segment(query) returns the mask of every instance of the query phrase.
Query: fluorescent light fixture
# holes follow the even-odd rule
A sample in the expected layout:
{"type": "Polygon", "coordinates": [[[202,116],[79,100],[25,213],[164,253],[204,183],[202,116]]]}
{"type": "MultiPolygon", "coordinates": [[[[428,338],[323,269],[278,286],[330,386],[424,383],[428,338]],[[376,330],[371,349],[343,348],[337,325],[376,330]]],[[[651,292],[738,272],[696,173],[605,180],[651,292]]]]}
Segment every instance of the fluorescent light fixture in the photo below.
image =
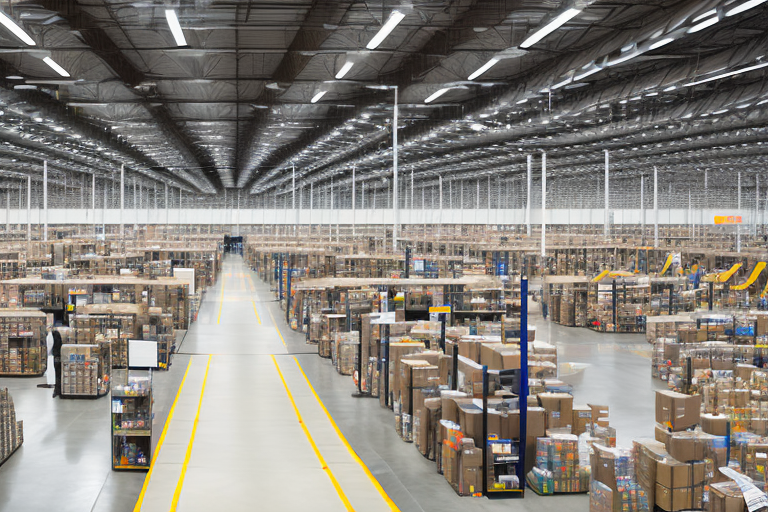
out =
{"type": "Polygon", "coordinates": [[[712,113],[712,115],[719,115],[728,112],[729,109],[726,108],[726,109],[719,110],[712,113]]]}
{"type": "Polygon", "coordinates": [[[684,86],[693,86],[737,75],[763,68],[768,66],[768,62],[766,62],[741,69],[712,77],[697,81],[691,82],[684,86]]]}
{"type": "Polygon", "coordinates": [[[574,76],[574,81],[578,81],[601,71],[601,68],[597,67],[595,67],[578,75],[574,76]]]}
{"type": "Polygon", "coordinates": [[[311,103],[316,103],[325,95],[327,91],[320,91],[311,98],[311,103]]]}
{"type": "Polygon", "coordinates": [[[449,88],[442,88],[437,91],[429,96],[423,101],[426,103],[430,103],[432,102],[450,90],[449,88]]]}
{"type": "Polygon", "coordinates": [[[755,7],[764,3],[768,0],[749,0],[725,12],[725,16],[728,17],[744,12],[755,7]]]}
{"type": "Polygon", "coordinates": [[[756,105],[762,105],[768,103],[768,99],[764,99],[766,100],[763,100],[757,103],[756,105]]]}
{"type": "Polygon", "coordinates": [[[528,48],[532,46],[579,14],[581,11],[580,9],[570,8],[555,18],[546,25],[527,38],[524,42],[519,45],[520,48],[528,48]]]}
{"type": "Polygon", "coordinates": [[[470,75],[469,74],[468,80],[473,80],[477,78],[486,72],[492,67],[500,61],[496,58],[492,58],[485,64],[470,75]]]}
{"type": "Polygon", "coordinates": [[[43,60],[47,65],[62,77],[70,77],[70,74],[62,67],[52,59],[49,57],[44,57],[43,60]]]}
{"type": "Polygon", "coordinates": [[[176,12],[172,9],[166,9],[165,12],[166,18],[170,29],[177,45],[178,46],[187,46],[186,40],[180,25],[178,19],[176,12]]]}
{"type": "Polygon", "coordinates": [[[528,102],[528,99],[526,98],[518,101],[515,103],[519,105],[524,104],[528,102]]]}
{"type": "Polygon", "coordinates": [[[35,46],[36,44],[34,40],[18,25],[16,24],[14,20],[9,17],[4,13],[0,11],[0,23],[4,26],[23,42],[29,46],[35,46]]]}
{"type": "Polygon", "coordinates": [[[646,94],[646,97],[651,97],[658,96],[658,92],[651,92],[646,94]]]}
{"type": "Polygon", "coordinates": [[[663,92],[669,92],[673,91],[677,89],[677,86],[675,85],[673,85],[668,87],[664,89],[663,88],[663,92]]]}
{"type": "Polygon", "coordinates": [[[666,45],[674,41],[674,38],[669,37],[656,41],[649,46],[649,50],[654,50],[661,47],[666,45]]]}
{"type": "Polygon", "coordinates": [[[694,18],[693,18],[692,22],[695,23],[699,21],[709,17],[717,14],[717,10],[716,9],[712,9],[699,15],[694,18]]]}
{"type": "Polygon", "coordinates": [[[350,71],[354,64],[353,62],[349,61],[347,61],[338,72],[335,76],[336,79],[341,79],[350,71]]]}
{"type": "Polygon", "coordinates": [[[611,61],[607,61],[604,65],[610,66],[614,66],[623,63],[632,59],[640,55],[642,53],[638,51],[633,51],[623,54],[611,61]]]}
{"type": "Polygon", "coordinates": [[[550,87],[550,91],[558,89],[572,82],[572,78],[569,77],[561,82],[558,83],[550,87]]]}
{"type": "Polygon", "coordinates": [[[719,17],[715,16],[706,20],[688,29],[687,33],[690,34],[698,32],[715,24],[719,22],[719,17]]]}
{"type": "Polygon", "coordinates": [[[395,10],[391,14],[387,21],[365,47],[372,50],[377,48],[389,35],[394,29],[405,17],[405,15],[399,11],[395,10]]]}

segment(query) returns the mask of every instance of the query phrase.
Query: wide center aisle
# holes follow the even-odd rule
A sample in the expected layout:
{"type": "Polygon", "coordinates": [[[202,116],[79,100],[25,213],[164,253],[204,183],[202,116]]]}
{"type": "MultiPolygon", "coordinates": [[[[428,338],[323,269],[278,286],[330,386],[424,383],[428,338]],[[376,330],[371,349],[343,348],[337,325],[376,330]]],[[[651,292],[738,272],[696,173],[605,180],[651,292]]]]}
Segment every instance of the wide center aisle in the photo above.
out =
{"type": "Polygon", "coordinates": [[[324,511],[364,510],[373,512],[390,510],[394,506],[342,438],[294,357],[290,355],[265,303],[261,303],[255,291],[253,278],[240,257],[228,257],[220,281],[208,294],[196,322],[187,335],[179,351],[192,356],[173,409],[159,441],[155,459],[137,507],[143,512],[239,510],[324,511]]]}

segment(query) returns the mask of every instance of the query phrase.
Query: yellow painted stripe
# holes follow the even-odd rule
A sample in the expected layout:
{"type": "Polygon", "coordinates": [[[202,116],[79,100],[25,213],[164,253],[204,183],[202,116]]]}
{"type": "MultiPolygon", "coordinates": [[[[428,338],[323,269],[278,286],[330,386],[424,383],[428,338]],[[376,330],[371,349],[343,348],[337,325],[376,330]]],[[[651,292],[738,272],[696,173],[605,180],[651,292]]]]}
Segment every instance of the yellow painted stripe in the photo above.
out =
{"type": "Polygon", "coordinates": [[[167,418],[151,460],[150,466],[145,478],[139,497],[134,508],[134,512],[138,512],[142,509],[143,502],[153,471],[156,461],[165,440],[168,428],[173,417],[177,403],[183,388],[191,366],[192,358],[190,358],[179,388],[168,414],[167,418]]]}
{"type": "Polygon", "coordinates": [[[352,457],[361,467],[378,492],[388,505],[391,511],[396,512],[400,512],[400,510],[382,487],[378,481],[373,475],[367,466],[360,458],[348,442],[322,401],[319,397],[300,364],[297,358],[294,355],[294,359],[310,390],[321,407],[339,438],[345,446],[352,457]]]}
{"type": "Polygon", "coordinates": [[[209,355],[203,381],[198,405],[189,442],[182,467],[181,471],[173,497],[171,505],[170,512],[175,512],[177,508],[185,477],[188,465],[191,455],[197,428],[199,420],[201,407],[205,390],[209,370],[212,357],[212,355],[209,355]]]}
{"type": "Polygon", "coordinates": [[[324,471],[325,471],[332,483],[347,511],[354,512],[354,509],[345,494],[339,483],[328,466],[325,460],[314,441],[299,411],[292,394],[286,382],[274,355],[271,357],[290,401],[294,409],[295,413],[304,433],[308,440],[324,471]]]}
{"type": "Polygon", "coordinates": [[[272,314],[270,309],[268,309],[268,312],[271,319],[277,332],[278,336],[279,336],[281,341],[284,346],[287,346],[284,339],[272,314]]]}
{"type": "Polygon", "coordinates": [[[261,320],[257,310],[255,301],[253,300],[252,299],[253,308],[258,321],[258,324],[261,325],[261,320]]]}
{"type": "Polygon", "coordinates": [[[217,324],[220,324],[220,322],[222,311],[224,299],[224,293],[225,277],[223,277],[222,280],[221,294],[220,301],[220,306],[218,315],[217,324]]]}

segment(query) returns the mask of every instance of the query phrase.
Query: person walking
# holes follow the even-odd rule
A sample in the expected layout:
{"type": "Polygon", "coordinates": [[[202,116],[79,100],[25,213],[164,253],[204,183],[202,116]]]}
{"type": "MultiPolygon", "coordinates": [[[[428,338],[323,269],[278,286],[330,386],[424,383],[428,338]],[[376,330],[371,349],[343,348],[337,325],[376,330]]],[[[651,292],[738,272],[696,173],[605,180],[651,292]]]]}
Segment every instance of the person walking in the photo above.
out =
{"type": "Polygon", "coordinates": [[[47,353],[46,378],[46,383],[48,387],[55,387],[55,371],[53,350],[54,342],[53,331],[51,327],[48,332],[46,337],[47,353]]]}
{"type": "Polygon", "coordinates": [[[62,338],[57,329],[53,329],[52,335],[53,337],[53,346],[52,350],[55,374],[55,381],[53,394],[53,398],[60,397],[61,395],[61,358],[62,338]]]}

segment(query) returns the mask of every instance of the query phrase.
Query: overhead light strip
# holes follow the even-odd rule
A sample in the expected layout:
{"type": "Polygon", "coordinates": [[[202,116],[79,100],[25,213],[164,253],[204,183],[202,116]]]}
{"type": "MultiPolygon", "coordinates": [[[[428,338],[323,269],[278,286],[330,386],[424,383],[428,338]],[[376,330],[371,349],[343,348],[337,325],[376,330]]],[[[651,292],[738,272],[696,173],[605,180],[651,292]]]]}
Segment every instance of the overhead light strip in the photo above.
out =
{"type": "Polygon", "coordinates": [[[688,29],[687,33],[690,34],[696,33],[717,23],[721,20],[715,15],[714,17],[706,20],[688,29]]]}
{"type": "Polygon", "coordinates": [[[524,42],[519,45],[520,48],[528,48],[539,42],[548,35],[556,30],[579,14],[581,11],[580,9],[570,8],[555,18],[546,25],[527,38],[524,42]]]}
{"type": "Polygon", "coordinates": [[[650,44],[649,49],[650,50],[648,51],[657,49],[666,45],[674,41],[674,38],[668,37],[667,37],[654,42],[650,44]]]}
{"type": "Polygon", "coordinates": [[[349,61],[347,61],[338,72],[335,76],[335,78],[340,80],[341,79],[350,71],[354,64],[353,62],[349,61]]]}
{"type": "Polygon", "coordinates": [[[187,46],[187,42],[184,35],[182,30],[175,10],[171,9],[166,9],[165,14],[169,27],[177,45],[181,47],[187,46]]]}
{"type": "Polygon", "coordinates": [[[47,65],[62,77],[70,77],[70,74],[61,66],[49,57],[44,57],[43,60],[47,65]]]}
{"type": "Polygon", "coordinates": [[[694,86],[713,81],[722,79],[741,74],[753,71],[759,69],[763,68],[768,67],[768,62],[756,65],[726,73],[712,77],[697,81],[691,82],[684,85],[686,86],[694,86]]]}
{"type": "Polygon", "coordinates": [[[405,15],[399,11],[395,10],[391,14],[387,21],[366,46],[367,48],[372,50],[377,48],[389,35],[394,29],[405,17],[405,15]]]}
{"type": "Polygon", "coordinates": [[[29,46],[35,46],[36,42],[12,19],[2,12],[0,12],[0,23],[10,31],[23,42],[29,46]]]}
{"type": "Polygon", "coordinates": [[[430,103],[432,102],[450,90],[449,88],[442,88],[431,95],[424,100],[425,103],[430,103]]]}
{"type": "Polygon", "coordinates": [[[492,67],[500,61],[496,58],[491,58],[488,62],[471,74],[468,78],[470,81],[474,80],[486,72],[492,67]]]}
{"type": "Polygon", "coordinates": [[[768,0],[750,0],[727,11],[726,10],[725,16],[728,17],[741,13],[760,5],[764,3],[768,0]]]}
{"type": "Polygon", "coordinates": [[[712,9],[699,15],[692,19],[692,22],[695,23],[699,21],[709,17],[717,14],[717,10],[716,9],[712,9]]]}
{"type": "Polygon", "coordinates": [[[311,103],[316,103],[325,95],[327,91],[320,91],[311,98],[311,103]]]}

